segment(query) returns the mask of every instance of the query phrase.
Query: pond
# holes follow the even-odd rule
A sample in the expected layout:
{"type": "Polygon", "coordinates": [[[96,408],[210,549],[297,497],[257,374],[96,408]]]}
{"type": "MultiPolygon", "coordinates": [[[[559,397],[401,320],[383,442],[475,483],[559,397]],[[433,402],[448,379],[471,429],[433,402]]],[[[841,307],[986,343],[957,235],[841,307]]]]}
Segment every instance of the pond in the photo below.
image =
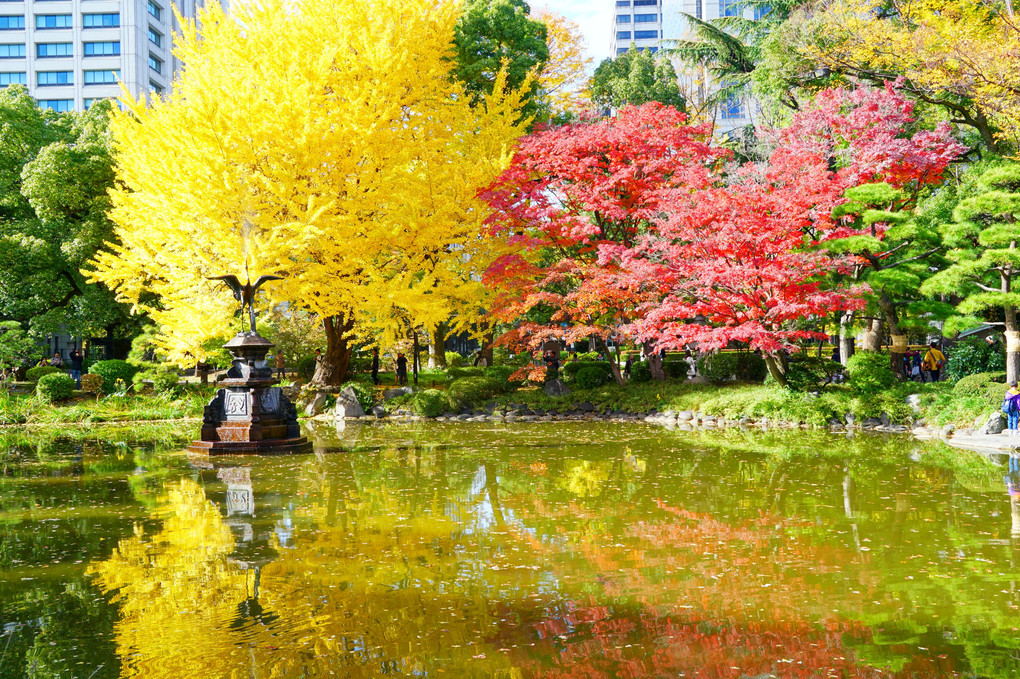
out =
{"type": "Polygon", "coordinates": [[[805,432],[682,433],[641,424],[578,423],[351,425],[341,432],[318,426],[313,455],[252,458],[198,458],[181,453],[191,427],[50,434],[0,430],[0,677],[169,677],[586,677],[1020,677],[1020,476],[984,457],[896,436],[841,437],[805,432]]]}

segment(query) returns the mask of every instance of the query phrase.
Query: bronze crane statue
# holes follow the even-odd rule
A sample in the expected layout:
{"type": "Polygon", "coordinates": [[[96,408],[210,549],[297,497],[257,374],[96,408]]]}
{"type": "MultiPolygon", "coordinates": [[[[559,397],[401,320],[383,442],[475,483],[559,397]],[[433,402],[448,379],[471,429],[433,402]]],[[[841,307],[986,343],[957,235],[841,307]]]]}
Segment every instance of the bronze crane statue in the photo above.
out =
{"type": "MultiPolygon", "coordinates": [[[[263,275],[257,278],[253,285],[250,281],[242,285],[236,275],[227,275],[207,278],[210,280],[221,280],[230,288],[235,299],[241,302],[242,320],[245,307],[248,306],[251,333],[256,334],[256,316],[254,306],[255,293],[265,283],[272,280],[282,280],[283,276],[269,275],[263,275]]],[[[242,321],[242,332],[243,330],[243,319],[242,321]]]]}

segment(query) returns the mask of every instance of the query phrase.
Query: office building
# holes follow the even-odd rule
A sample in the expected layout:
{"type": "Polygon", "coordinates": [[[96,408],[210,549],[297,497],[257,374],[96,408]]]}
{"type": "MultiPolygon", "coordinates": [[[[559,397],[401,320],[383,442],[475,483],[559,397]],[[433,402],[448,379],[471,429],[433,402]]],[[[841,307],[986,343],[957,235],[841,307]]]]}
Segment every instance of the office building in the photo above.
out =
{"type": "Polygon", "coordinates": [[[203,0],[0,0],[0,87],[21,83],[44,106],[58,111],[85,110],[96,100],[119,97],[121,82],[134,97],[150,92],[158,94],[167,91],[180,65],[171,53],[173,32],[179,29],[173,10],[175,6],[184,18],[192,18],[203,0]]]}
{"type": "MultiPolygon", "coordinates": [[[[684,14],[705,20],[742,14],[748,18],[756,18],[752,10],[738,8],[738,0],[609,0],[615,3],[615,10],[611,53],[615,56],[622,54],[632,47],[654,51],[669,47],[669,41],[690,37],[689,22],[684,14]]],[[[706,116],[715,122],[717,134],[728,134],[755,123],[758,117],[758,105],[749,91],[740,96],[731,97],[711,111],[706,111],[706,116]]],[[[681,81],[681,89],[696,108],[698,102],[720,88],[721,83],[715,82],[705,70],[674,62],[681,81]]]]}

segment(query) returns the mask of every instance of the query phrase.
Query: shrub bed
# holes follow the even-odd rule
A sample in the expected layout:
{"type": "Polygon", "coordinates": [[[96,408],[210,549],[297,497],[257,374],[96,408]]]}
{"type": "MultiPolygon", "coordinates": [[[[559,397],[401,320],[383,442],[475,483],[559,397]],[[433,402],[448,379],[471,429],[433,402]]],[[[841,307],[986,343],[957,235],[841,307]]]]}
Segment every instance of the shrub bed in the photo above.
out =
{"type": "Polygon", "coordinates": [[[592,389],[600,387],[606,384],[611,378],[608,372],[592,366],[587,366],[576,373],[573,381],[578,389],[592,389]]]}
{"type": "Polygon", "coordinates": [[[608,362],[602,361],[579,361],[567,362],[562,368],[564,379],[567,383],[573,383],[578,373],[581,371],[589,368],[600,371],[606,376],[607,381],[612,379],[612,371],[611,366],[608,362]]]}
{"type": "Polygon", "coordinates": [[[50,403],[69,399],[73,394],[75,383],[73,379],[68,375],[61,372],[44,375],[38,380],[36,391],[38,397],[42,400],[50,403]]]}

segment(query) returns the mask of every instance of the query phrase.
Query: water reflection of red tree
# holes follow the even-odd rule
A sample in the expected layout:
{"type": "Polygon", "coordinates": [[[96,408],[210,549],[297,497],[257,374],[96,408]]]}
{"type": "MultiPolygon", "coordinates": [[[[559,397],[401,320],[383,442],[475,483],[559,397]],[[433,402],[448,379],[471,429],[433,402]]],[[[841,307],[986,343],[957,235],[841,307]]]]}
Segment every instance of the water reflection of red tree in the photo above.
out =
{"type": "MultiPolygon", "coordinates": [[[[597,581],[612,605],[601,605],[605,597],[575,597],[570,605],[528,612],[516,611],[521,623],[505,629],[495,645],[512,648],[512,662],[528,675],[545,679],[679,676],[715,678],[765,675],[783,677],[936,677],[954,673],[947,661],[918,653],[895,673],[857,663],[847,646],[869,643],[871,632],[863,623],[839,617],[833,610],[860,610],[873,592],[859,584],[833,594],[830,578],[863,557],[851,549],[812,541],[810,520],[768,515],[731,523],[656,501],[660,514],[654,519],[622,524],[622,531],[588,531],[585,538],[571,546],[580,558],[551,559],[566,582],[597,581]]],[[[506,498],[525,515],[541,508],[520,497],[506,498]]],[[[555,543],[531,541],[532,548],[556,552],[555,543]]],[[[613,523],[603,510],[600,522],[613,523]]]]}

